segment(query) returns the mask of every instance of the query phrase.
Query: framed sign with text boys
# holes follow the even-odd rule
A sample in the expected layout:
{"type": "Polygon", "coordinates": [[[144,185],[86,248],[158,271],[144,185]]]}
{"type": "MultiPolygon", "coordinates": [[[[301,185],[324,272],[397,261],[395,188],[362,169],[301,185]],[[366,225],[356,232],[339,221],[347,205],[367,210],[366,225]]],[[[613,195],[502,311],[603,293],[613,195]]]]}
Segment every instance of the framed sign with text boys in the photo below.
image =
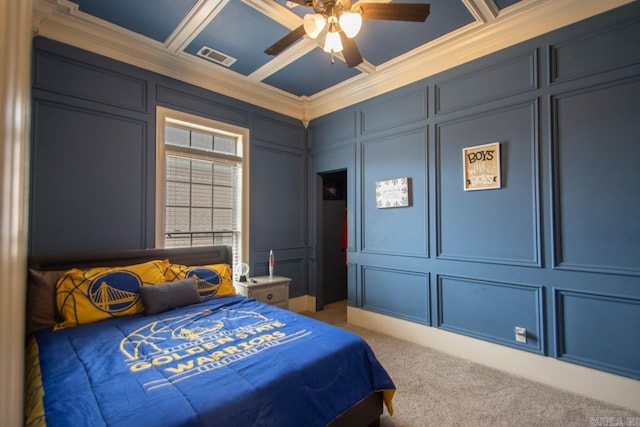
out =
{"type": "Polygon", "coordinates": [[[501,188],[500,149],[500,142],[496,142],[487,144],[463,148],[463,153],[464,191],[494,189],[501,188]]]}

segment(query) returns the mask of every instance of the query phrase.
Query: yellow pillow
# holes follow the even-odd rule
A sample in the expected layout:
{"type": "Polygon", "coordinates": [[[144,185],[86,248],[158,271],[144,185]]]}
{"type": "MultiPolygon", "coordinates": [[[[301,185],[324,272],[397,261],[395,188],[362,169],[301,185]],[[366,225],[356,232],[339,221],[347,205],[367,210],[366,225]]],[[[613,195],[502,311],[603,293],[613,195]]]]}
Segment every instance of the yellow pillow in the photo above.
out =
{"type": "Polygon", "coordinates": [[[165,275],[168,269],[169,260],[156,260],[138,264],[121,267],[101,267],[86,269],[72,269],[63,274],[58,280],[56,286],[56,301],[59,312],[64,320],[55,326],[55,330],[67,327],[96,322],[114,317],[119,317],[143,312],[144,308],[137,289],[142,286],[166,283],[165,275]]]}
{"type": "Polygon", "coordinates": [[[218,264],[199,266],[189,266],[177,264],[170,264],[166,276],[167,281],[181,280],[185,278],[194,277],[196,281],[200,295],[204,300],[214,296],[233,295],[237,294],[232,282],[231,268],[229,264],[218,264]]]}

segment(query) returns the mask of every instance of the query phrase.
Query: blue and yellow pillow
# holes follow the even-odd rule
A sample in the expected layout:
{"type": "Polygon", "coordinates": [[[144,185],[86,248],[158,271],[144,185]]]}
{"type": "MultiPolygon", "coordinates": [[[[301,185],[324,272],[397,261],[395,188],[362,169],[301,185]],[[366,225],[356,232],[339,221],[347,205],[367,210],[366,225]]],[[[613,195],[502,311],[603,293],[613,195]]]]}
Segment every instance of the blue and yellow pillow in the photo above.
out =
{"type": "Polygon", "coordinates": [[[232,295],[236,294],[232,281],[231,268],[229,264],[217,264],[198,266],[191,266],[176,264],[170,264],[166,274],[166,280],[171,281],[193,277],[197,284],[200,296],[205,299],[215,296],[232,295]]]}
{"type": "Polygon", "coordinates": [[[156,260],[123,267],[101,267],[86,269],[72,269],[63,274],[58,280],[56,286],[56,303],[63,320],[54,327],[57,329],[95,322],[114,317],[119,317],[143,312],[144,308],[138,291],[139,287],[165,283],[169,264],[169,260],[156,260]]]}

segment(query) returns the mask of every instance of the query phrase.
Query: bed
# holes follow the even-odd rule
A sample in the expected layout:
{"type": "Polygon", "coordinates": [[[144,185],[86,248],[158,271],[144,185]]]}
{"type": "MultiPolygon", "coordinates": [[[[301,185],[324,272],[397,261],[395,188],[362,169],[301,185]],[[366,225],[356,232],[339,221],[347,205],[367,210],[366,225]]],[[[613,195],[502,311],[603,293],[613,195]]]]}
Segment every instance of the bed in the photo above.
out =
{"type": "Polygon", "coordinates": [[[29,259],[29,287],[28,291],[25,405],[25,424],[55,426],[123,426],[144,425],[163,426],[377,426],[384,407],[392,414],[393,382],[364,340],[349,332],[301,315],[234,294],[230,271],[231,251],[225,246],[207,247],[129,251],[92,255],[33,257],[29,259]],[[82,295],[91,297],[91,310],[84,312],[82,295]],[[138,284],[130,282],[134,275],[138,284]],[[158,270],[164,279],[157,279],[158,270]]]}

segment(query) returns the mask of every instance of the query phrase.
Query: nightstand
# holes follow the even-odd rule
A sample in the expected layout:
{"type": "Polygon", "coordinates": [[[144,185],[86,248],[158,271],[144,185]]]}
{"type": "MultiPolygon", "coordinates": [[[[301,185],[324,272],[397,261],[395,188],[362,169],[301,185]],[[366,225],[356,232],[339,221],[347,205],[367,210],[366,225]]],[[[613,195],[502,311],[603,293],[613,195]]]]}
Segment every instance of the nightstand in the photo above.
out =
{"type": "Polygon", "coordinates": [[[246,296],[268,304],[274,305],[288,310],[289,288],[290,278],[279,276],[259,276],[249,278],[247,282],[241,282],[235,281],[234,285],[238,294],[246,296]],[[252,282],[253,279],[256,283],[252,282]]]}

